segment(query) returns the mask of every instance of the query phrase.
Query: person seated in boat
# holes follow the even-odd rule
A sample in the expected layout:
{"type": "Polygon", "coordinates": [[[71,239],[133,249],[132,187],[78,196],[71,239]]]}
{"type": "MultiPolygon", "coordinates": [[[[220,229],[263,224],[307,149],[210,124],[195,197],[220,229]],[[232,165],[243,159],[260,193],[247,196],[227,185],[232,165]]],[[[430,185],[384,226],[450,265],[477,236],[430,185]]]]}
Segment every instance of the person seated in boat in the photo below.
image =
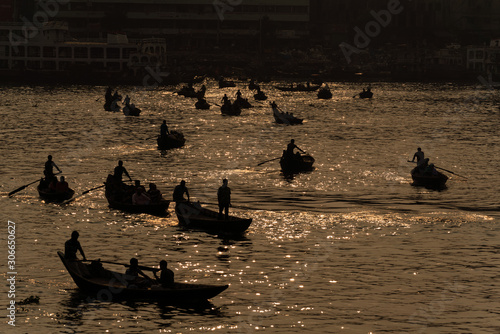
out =
{"type": "Polygon", "coordinates": [[[146,194],[150,199],[152,204],[153,203],[159,203],[163,198],[160,190],[158,190],[156,184],[152,183],[149,183],[149,188],[146,194]]]}
{"type": "Polygon", "coordinates": [[[71,235],[71,238],[65,242],[65,251],[64,255],[65,259],[72,260],[78,260],[76,254],[78,250],[84,259],[82,260],[86,260],[85,254],[83,250],[79,241],[78,240],[79,234],[77,231],[73,231],[71,235]]]}
{"type": "Polygon", "coordinates": [[[434,164],[430,163],[425,169],[423,174],[429,176],[435,176],[439,174],[435,168],[434,164]]]}
{"type": "Polygon", "coordinates": [[[56,187],[58,182],[56,177],[54,176],[51,180],[48,186],[48,189],[52,192],[56,192],[56,187]]]}
{"type": "Polygon", "coordinates": [[[69,186],[67,182],[65,180],[64,176],[61,176],[60,179],[60,181],[56,183],[55,190],[56,192],[63,193],[68,191],[69,190],[69,186]]]}
{"type": "Polygon", "coordinates": [[[415,160],[416,158],[417,166],[424,162],[424,152],[420,149],[422,148],[418,147],[416,152],[415,153],[413,157],[412,162],[416,161],[415,160]]]}
{"type": "Polygon", "coordinates": [[[144,191],[144,188],[141,186],[137,187],[136,187],[135,193],[132,196],[132,204],[135,205],[149,205],[151,201],[151,200],[146,194],[144,191]]]}
{"type": "Polygon", "coordinates": [[[184,197],[184,192],[187,196],[187,200],[189,203],[190,199],[188,189],[186,186],[186,182],[183,180],[182,180],[179,185],[178,185],[174,188],[173,197],[173,201],[178,202],[186,202],[186,200],[184,197]]]}
{"type": "Polygon", "coordinates": [[[231,204],[230,202],[231,200],[231,191],[229,187],[228,186],[228,180],[224,178],[222,186],[218,188],[217,194],[219,210],[219,219],[222,219],[222,214],[224,210],[226,221],[229,217],[229,208],[231,204]]]}
{"type": "Polygon", "coordinates": [[[425,158],[422,163],[416,166],[411,172],[413,174],[424,174],[425,171],[429,164],[429,158],[425,158]]]}
{"type": "Polygon", "coordinates": [[[168,127],[166,123],[166,120],[163,120],[163,122],[161,126],[160,127],[160,134],[161,138],[165,138],[166,136],[170,134],[168,127]]]}
{"type": "Polygon", "coordinates": [[[121,183],[122,181],[123,174],[125,174],[132,182],[132,180],[128,172],[124,166],[123,165],[123,161],[119,160],[118,164],[119,165],[114,168],[114,173],[113,175],[116,181],[118,181],[118,183],[121,183]]]}
{"type": "Polygon", "coordinates": [[[171,270],[167,268],[168,264],[166,260],[162,260],[161,262],[160,260],[160,271],[161,269],[160,277],[158,277],[156,272],[157,271],[153,272],[156,279],[156,282],[162,286],[162,287],[167,288],[172,287],[174,284],[174,272],[171,270]]]}
{"type": "Polygon", "coordinates": [[[152,285],[153,280],[148,276],[139,268],[139,264],[137,258],[130,258],[130,265],[127,269],[125,273],[124,279],[125,279],[127,283],[127,287],[147,287],[152,285]]]}
{"type": "Polygon", "coordinates": [[[44,168],[44,175],[48,183],[50,184],[50,183],[55,176],[54,175],[53,168],[55,167],[58,171],[60,173],[62,172],[57,165],[53,162],[52,157],[51,155],[48,155],[47,160],[45,163],[44,168]]]}

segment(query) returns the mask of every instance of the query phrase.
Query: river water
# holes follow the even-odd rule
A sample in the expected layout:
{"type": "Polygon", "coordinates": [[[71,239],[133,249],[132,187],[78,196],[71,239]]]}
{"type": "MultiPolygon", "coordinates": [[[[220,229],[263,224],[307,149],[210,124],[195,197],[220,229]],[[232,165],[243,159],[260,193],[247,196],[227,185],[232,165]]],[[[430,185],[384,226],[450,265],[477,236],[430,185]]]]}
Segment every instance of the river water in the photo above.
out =
{"type": "MultiPolygon", "coordinates": [[[[8,86],[0,90],[1,135],[0,183],[2,219],[0,274],[5,281],[0,290],[3,307],[0,333],[191,333],[202,332],[231,333],[290,333],[302,331],[313,333],[500,333],[500,231],[498,210],[500,121],[498,92],[476,85],[396,83],[373,83],[374,98],[370,101],[352,97],[364,87],[354,83],[330,83],[335,98],[323,102],[313,93],[288,93],[274,90],[275,81],[261,87],[283,109],[306,120],[302,126],[275,125],[268,102],[255,102],[242,82],[237,85],[255,106],[238,117],[224,117],[215,105],[209,110],[195,110],[194,100],[176,96],[174,86],[149,90],[139,87],[117,87],[144,111],[139,117],[127,117],[120,113],[105,112],[102,107],[105,87],[75,86],[46,87],[8,86]],[[227,239],[200,231],[188,231],[179,227],[172,206],[167,218],[109,210],[102,189],[90,192],[67,206],[43,203],[32,185],[8,199],[9,192],[40,177],[47,154],[51,154],[77,194],[100,185],[121,159],[133,178],[156,183],[167,198],[181,179],[186,180],[192,199],[214,204],[222,178],[228,178],[232,190],[233,214],[254,219],[247,233],[240,238],[227,239]],[[178,281],[231,285],[207,305],[187,307],[165,306],[153,303],[107,303],[82,296],[56,254],[76,229],[87,257],[123,263],[136,256],[143,265],[154,265],[166,258],[178,281]],[[444,191],[411,187],[411,159],[418,146],[438,166],[453,172],[444,191]],[[291,138],[316,159],[314,171],[288,178],[281,175],[278,160],[257,167],[259,163],[279,156],[291,138]],[[16,224],[15,328],[7,324],[8,303],[7,232],[8,219],[16,224]],[[164,118],[171,129],[182,130],[187,140],[185,147],[163,153],[156,149],[155,137],[164,118]],[[39,296],[39,304],[18,305],[29,296],[39,296]]],[[[224,93],[234,96],[237,88],[217,89],[214,82],[207,82],[207,100],[218,103],[224,93]]]]}

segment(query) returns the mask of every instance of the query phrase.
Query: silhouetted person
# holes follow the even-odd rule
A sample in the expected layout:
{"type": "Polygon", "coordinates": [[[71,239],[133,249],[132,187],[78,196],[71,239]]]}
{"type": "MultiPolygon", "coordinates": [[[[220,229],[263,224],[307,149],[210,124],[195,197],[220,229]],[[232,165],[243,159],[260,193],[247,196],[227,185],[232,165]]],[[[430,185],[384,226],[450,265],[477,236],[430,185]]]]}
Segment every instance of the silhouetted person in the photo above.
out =
{"type": "Polygon", "coordinates": [[[162,199],[162,194],[160,190],[158,190],[156,184],[152,183],[149,183],[149,189],[147,192],[148,197],[150,198],[152,203],[159,203],[163,198],[162,199]]]}
{"type": "Polygon", "coordinates": [[[228,219],[229,215],[229,209],[231,197],[231,191],[229,187],[228,186],[228,180],[224,178],[223,182],[223,186],[219,187],[217,194],[219,210],[219,219],[223,218],[222,217],[222,213],[224,210],[225,214],[225,219],[228,219]]]}
{"type": "Polygon", "coordinates": [[[128,172],[124,166],[123,168],[123,161],[120,160],[118,163],[118,166],[115,167],[113,175],[116,181],[122,182],[122,179],[124,173],[132,182],[132,180],[128,172]]]}
{"type": "Polygon", "coordinates": [[[229,100],[226,93],[225,95],[224,93],[223,99],[222,97],[221,103],[222,101],[224,105],[230,104],[229,100]]]}
{"type": "Polygon", "coordinates": [[[86,258],[83,250],[78,240],[79,234],[77,231],[73,231],[71,235],[71,238],[65,242],[65,258],[71,260],[78,260],[76,254],[78,250],[84,259],[82,260],[86,260],[86,258]]]}
{"type": "Polygon", "coordinates": [[[108,87],[105,94],[105,98],[106,102],[111,103],[112,95],[112,88],[110,87],[108,87]]]}
{"type": "Polygon", "coordinates": [[[60,179],[60,181],[56,183],[55,187],[55,191],[60,193],[65,192],[69,190],[69,186],[67,182],[65,180],[64,176],[61,176],[60,179]]]}
{"type": "Polygon", "coordinates": [[[239,89],[236,93],[236,97],[237,99],[241,99],[242,94],[240,90],[239,89]]]}
{"type": "Polygon", "coordinates": [[[44,174],[47,182],[49,183],[53,180],[54,176],[53,170],[54,166],[60,173],[61,171],[57,165],[52,161],[52,156],[50,155],[49,154],[47,160],[45,163],[44,170],[44,174]]]}
{"type": "Polygon", "coordinates": [[[188,190],[186,186],[186,182],[183,180],[182,180],[179,185],[178,185],[174,188],[173,197],[173,201],[178,202],[185,202],[186,200],[184,197],[184,192],[187,196],[187,201],[189,202],[190,199],[188,190]]]}
{"type": "Polygon", "coordinates": [[[417,149],[417,151],[414,155],[412,161],[413,162],[414,162],[416,158],[417,166],[423,163],[424,161],[424,153],[419,146],[417,149]]]}
{"type": "Polygon", "coordinates": [[[147,285],[151,285],[152,279],[142,272],[142,271],[139,267],[138,260],[135,258],[131,258],[130,261],[130,265],[126,271],[125,274],[125,279],[128,283],[128,286],[133,285],[141,286],[147,285]]]}
{"type": "Polygon", "coordinates": [[[157,276],[156,272],[154,272],[154,277],[155,275],[156,281],[163,287],[167,287],[165,288],[172,287],[174,284],[174,272],[171,270],[167,268],[167,261],[163,260],[161,261],[160,262],[160,271],[161,269],[160,277],[157,276]]]}
{"type": "Polygon", "coordinates": [[[286,153],[289,157],[293,157],[294,153],[294,149],[296,148],[303,153],[304,153],[304,151],[298,147],[295,143],[294,139],[291,139],[290,143],[287,146],[286,153]]]}
{"type": "Polygon", "coordinates": [[[170,134],[168,128],[167,123],[166,125],[166,120],[163,120],[163,122],[161,126],[160,127],[160,134],[162,138],[164,138],[168,135],[170,134]]]}

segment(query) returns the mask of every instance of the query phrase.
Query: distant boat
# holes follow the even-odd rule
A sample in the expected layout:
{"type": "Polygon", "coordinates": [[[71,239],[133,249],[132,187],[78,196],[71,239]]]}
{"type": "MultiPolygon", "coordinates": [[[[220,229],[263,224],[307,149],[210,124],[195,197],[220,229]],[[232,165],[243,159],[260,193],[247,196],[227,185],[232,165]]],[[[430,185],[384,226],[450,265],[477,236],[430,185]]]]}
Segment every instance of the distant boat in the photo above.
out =
{"type": "Polygon", "coordinates": [[[275,86],[276,89],[283,91],[314,91],[320,88],[320,85],[307,86],[307,85],[300,84],[296,86],[275,86]]]}
{"type": "Polygon", "coordinates": [[[161,150],[166,150],[174,148],[178,148],[183,147],[186,141],[183,134],[180,132],[173,130],[174,131],[170,131],[170,134],[163,138],[159,135],[158,134],[157,141],[158,149],[161,150]]]}
{"type": "Polygon", "coordinates": [[[195,104],[195,108],[198,109],[208,109],[210,108],[210,104],[205,100],[198,100],[195,104]]]}
{"type": "Polygon", "coordinates": [[[142,110],[136,107],[132,104],[131,105],[127,105],[124,107],[123,108],[123,113],[127,116],[139,116],[142,110]]]}
{"type": "Polygon", "coordinates": [[[262,91],[258,91],[255,95],[254,93],[254,99],[259,101],[263,101],[268,99],[267,98],[266,94],[262,91]]]}
{"type": "Polygon", "coordinates": [[[82,292],[88,295],[95,296],[105,296],[106,301],[138,301],[159,302],[171,304],[180,304],[188,302],[201,302],[214,297],[228,288],[228,285],[212,285],[185,283],[174,283],[172,287],[163,287],[160,285],[155,285],[147,287],[129,286],[126,282],[125,274],[105,269],[99,261],[94,261],[88,264],[78,261],[65,259],[63,252],[56,252],[75,283],[82,292]]]}
{"type": "Polygon", "coordinates": [[[232,103],[232,105],[229,101],[228,103],[222,105],[221,108],[221,113],[224,115],[234,116],[238,116],[241,114],[241,110],[240,106],[235,103],[232,103]]]}
{"type": "Polygon", "coordinates": [[[199,204],[190,202],[181,202],[176,205],[175,209],[180,225],[190,228],[198,229],[208,231],[239,234],[245,232],[252,222],[252,218],[241,218],[233,216],[229,216],[227,220],[222,217],[219,217],[218,212],[201,207],[199,204]]]}
{"type": "Polygon", "coordinates": [[[287,124],[292,125],[301,124],[303,123],[303,119],[298,118],[290,114],[280,111],[278,107],[276,106],[271,105],[273,111],[273,115],[276,122],[276,123],[281,124],[287,124]]]}
{"type": "Polygon", "coordinates": [[[237,98],[234,103],[238,105],[241,109],[250,108],[252,108],[252,104],[248,101],[248,99],[243,98],[239,97],[241,98],[237,98]]]}
{"type": "Polygon", "coordinates": [[[360,93],[359,92],[359,97],[363,99],[367,98],[369,99],[373,97],[373,92],[369,91],[364,91],[360,93]]]}
{"type": "Polygon", "coordinates": [[[324,87],[319,90],[317,95],[318,97],[318,99],[331,99],[333,95],[328,87],[324,87]]]}

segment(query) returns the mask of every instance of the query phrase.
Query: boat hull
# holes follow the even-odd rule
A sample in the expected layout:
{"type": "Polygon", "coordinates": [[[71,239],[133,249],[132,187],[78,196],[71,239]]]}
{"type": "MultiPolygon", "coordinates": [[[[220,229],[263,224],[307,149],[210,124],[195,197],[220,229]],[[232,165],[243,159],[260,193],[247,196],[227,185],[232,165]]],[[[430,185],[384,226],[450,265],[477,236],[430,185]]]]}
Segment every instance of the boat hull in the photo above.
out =
{"type": "Polygon", "coordinates": [[[230,106],[226,105],[222,105],[221,108],[221,112],[223,115],[234,116],[239,116],[241,113],[241,108],[238,106],[234,104],[233,104],[230,106]]]}
{"type": "Polygon", "coordinates": [[[425,175],[417,173],[413,173],[411,174],[413,181],[412,185],[415,186],[422,186],[428,188],[438,189],[446,187],[446,183],[448,179],[448,177],[447,176],[443,174],[438,172],[438,174],[436,175],[425,175]]]}
{"type": "Polygon", "coordinates": [[[175,148],[179,148],[183,146],[184,146],[186,140],[185,139],[182,133],[175,131],[171,131],[170,134],[163,138],[159,135],[158,134],[157,141],[157,145],[159,150],[166,150],[175,148]]]}
{"type": "Polygon", "coordinates": [[[44,200],[48,202],[61,202],[69,199],[72,198],[75,192],[73,189],[69,189],[68,191],[64,192],[56,192],[50,191],[47,189],[41,189],[38,185],[37,188],[40,197],[44,200]]]}
{"type": "Polygon", "coordinates": [[[280,160],[280,164],[282,171],[286,174],[290,174],[304,172],[313,170],[314,158],[307,154],[305,155],[301,155],[299,160],[294,156],[293,158],[287,157],[282,157],[280,160]]]}
{"type": "Polygon", "coordinates": [[[106,302],[127,300],[128,301],[141,301],[160,302],[170,304],[180,304],[188,302],[203,301],[214,297],[228,288],[228,285],[209,285],[182,283],[175,283],[172,287],[166,288],[159,286],[155,286],[140,288],[135,288],[127,287],[125,279],[123,274],[101,268],[96,268],[90,264],[85,264],[79,261],[65,259],[63,252],[57,252],[66,269],[79,289],[86,294],[94,296],[101,300],[106,302]]]}
{"type": "Polygon", "coordinates": [[[198,229],[211,232],[220,232],[232,234],[240,234],[246,231],[252,222],[252,218],[241,218],[233,216],[229,216],[227,220],[219,217],[218,212],[204,208],[196,204],[187,202],[182,202],[176,204],[175,211],[179,221],[179,224],[187,228],[198,229]]]}

